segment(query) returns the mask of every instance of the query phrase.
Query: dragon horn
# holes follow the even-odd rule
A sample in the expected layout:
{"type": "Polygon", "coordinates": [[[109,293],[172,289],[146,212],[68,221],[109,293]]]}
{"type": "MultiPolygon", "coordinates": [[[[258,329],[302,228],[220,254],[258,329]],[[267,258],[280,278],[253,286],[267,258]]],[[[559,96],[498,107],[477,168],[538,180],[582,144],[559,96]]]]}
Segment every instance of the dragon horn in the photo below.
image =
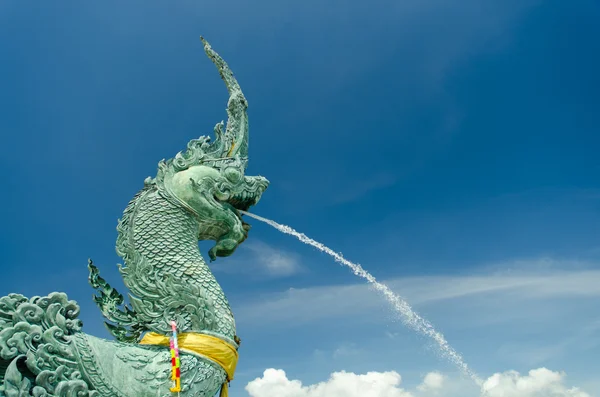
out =
{"type": "Polygon", "coordinates": [[[202,37],[200,37],[207,55],[215,65],[225,83],[230,96],[227,108],[228,119],[225,133],[223,137],[224,149],[221,157],[233,157],[237,155],[243,158],[247,157],[248,153],[248,131],[247,102],[235,77],[226,62],[215,52],[207,41],[202,37]]]}

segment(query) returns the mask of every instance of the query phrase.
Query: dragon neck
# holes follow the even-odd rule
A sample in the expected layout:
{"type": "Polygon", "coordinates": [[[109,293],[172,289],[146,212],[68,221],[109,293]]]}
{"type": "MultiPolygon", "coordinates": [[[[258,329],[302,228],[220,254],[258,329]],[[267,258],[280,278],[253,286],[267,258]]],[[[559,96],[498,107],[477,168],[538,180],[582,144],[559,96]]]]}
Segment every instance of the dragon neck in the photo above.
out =
{"type": "Polygon", "coordinates": [[[168,333],[170,329],[170,321],[175,320],[181,332],[200,332],[214,334],[233,341],[235,334],[235,323],[228,302],[222,289],[199,252],[198,241],[198,222],[193,215],[159,191],[154,185],[147,185],[129,204],[118,227],[117,253],[124,259],[125,265],[121,270],[124,281],[130,292],[131,305],[148,330],[161,333],[168,333]]]}

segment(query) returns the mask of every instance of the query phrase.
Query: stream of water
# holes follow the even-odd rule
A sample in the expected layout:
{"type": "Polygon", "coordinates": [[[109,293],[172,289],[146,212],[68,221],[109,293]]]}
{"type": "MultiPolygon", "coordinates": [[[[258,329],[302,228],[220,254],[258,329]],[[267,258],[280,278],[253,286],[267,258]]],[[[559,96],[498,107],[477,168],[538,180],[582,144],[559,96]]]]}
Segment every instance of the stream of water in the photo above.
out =
{"type": "Polygon", "coordinates": [[[279,224],[271,220],[244,211],[240,211],[241,213],[271,226],[283,233],[291,235],[295,237],[304,243],[310,245],[327,254],[333,257],[335,261],[348,267],[352,270],[354,274],[367,280],[390,303],[405,325],[413,329],[421,334],[430,337],[438,345],[440,354],[458,367],[461,371],[479,385],[481,386],[483,382],[468,366],[460,354],[451,347],[443,335],[435,329],[431,323],[416,313],[407,302],[393,292],[385,285],[377,281],[370,273],[363,269],[361,265],[349,261],[340,254],[288,226],[279,224]]]}

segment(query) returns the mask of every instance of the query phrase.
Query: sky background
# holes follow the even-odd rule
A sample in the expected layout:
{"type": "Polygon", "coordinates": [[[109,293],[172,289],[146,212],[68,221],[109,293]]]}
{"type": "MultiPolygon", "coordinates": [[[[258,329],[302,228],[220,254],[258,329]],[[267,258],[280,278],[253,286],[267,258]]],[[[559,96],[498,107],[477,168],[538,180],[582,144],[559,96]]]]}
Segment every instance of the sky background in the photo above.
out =
{"type": "MultiPolygon", "coordinates": [[[[141,1],[0,1],[0,165],[4,171],[0,197],[0,297],[12,291],[31,296],[61,290],[80,303],[86,332],[108,338],[87,281],[87,257],[93,258],[105,278],[123,291],[116,266],[116,223],[129,199],[143,186],[144,177],[155,175],[158,160],[174,156],[190,139],[211,133],[213,125],[226,117],[227,91],[210,61],[205,57],[198,37],[203,34],[232,67],[250,104],[250,173],[266,176],[272,183],[253,212],[291,226],[361,264],[409,302],[441,331],[474,371],[511,397],[600,396],[600,45],[600,3],[593,0],[435,0],[141,1]]],[[[254,220],[250,237],[234,255],[211,264],[232,305],[243,345],[231,396],[360,397],[477,397],[480,390],[440,356],[429,340],[406,328],[377,293],[328,257],[254,220]]],[[[204,255],[211,245],[201,244],[204,255]]]]}

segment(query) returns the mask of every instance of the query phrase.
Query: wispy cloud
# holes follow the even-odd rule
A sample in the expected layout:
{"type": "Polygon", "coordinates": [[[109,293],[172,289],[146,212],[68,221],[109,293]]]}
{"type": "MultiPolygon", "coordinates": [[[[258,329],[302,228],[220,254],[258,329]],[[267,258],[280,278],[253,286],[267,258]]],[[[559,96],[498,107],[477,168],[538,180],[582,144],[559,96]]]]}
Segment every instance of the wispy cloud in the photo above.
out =
{"type": "MultiPolygon", "coordinates": [[[[520,302],[556,298],[600,298],[600,270],[579,269],[574,271],[556,270],[549,270],[539,275],[514,271],[502,274],[452,276],[438,276],[399,278],[383,281],[393,290],[405,298],[411,304],[422,307],[444,301],[466,299],[483,304],[483,298],[491,298],[491,304],[520,302]]],[[[248,302],[237,309],[238,320],[252,322],[252,318],[260,318],[263,325],[277,323],[283,326],[293,318],[295,325],[315,322],[324,319],[350,317],[359,312],[366,318],[374,315],[385,302],[367,284],[323,286],[298,289],[293,288],[281,293],[272,294],[260,301],[248,302]]],[[[502,313],[496,313],[496,319],[502,319],[502,313]]]]}
{"type": "Polygon", "coordinates": [[[584,350],[590,351],[600,346],[600,316],[596,319],[592,318],[590,322],[583,326],[578,328],[574,333],[560,340],[557,340],[550,343],[539,345],[540,344],[525,345],[522,343],[517,343],[509,342],[502,344],[497,353],[518,365],[533,366],[540,365],[555,357],[563,358],[570,352],[584,350]]]}
{"type": "Polygon", "coordinates": [[[334,359],[343,359],[349,356],[353,356],[359,354],[362,350],[353,343],[347,343],[349,344],[344,344],[340,346],[333,351],[332,355],[334,359]]]}
{"type": "Polygon", "coordinates": [[[315,348],[312,353],[312,358],[317,362],[323,363],[324,362],[331,362],[344,363],[350,358],[359,359],[365,353],[365,349],[356,343],[346,342],[331,348],[315,348]]]}
{"type": "Polygon", "coordinates": [[[274,278],[285,277],[301,272],[303,270],[298,255],[288,250],[273,246],[264,242],[254,239],[255,240],[245,242],[240,246],[239,250],[244,252],[245,255],[238,255],[228,259],[223,263],[213,267],[213,270],[217,272],[236,273],[242,273],[259,277],[270,277],[274,278]],[[244,256],[244,259],[238,259],[244,256]]]}
{"type": "Polygon", "coordinates": [[[253,241],[245,245],[244,248],[252,252],[258,261],[268,274],[275,276],[288,276],[298,272],[302,269],[299,262],[299,258],[296,254],[280,248],[275,248],[270,245],[260,241],[253,241]]]}

